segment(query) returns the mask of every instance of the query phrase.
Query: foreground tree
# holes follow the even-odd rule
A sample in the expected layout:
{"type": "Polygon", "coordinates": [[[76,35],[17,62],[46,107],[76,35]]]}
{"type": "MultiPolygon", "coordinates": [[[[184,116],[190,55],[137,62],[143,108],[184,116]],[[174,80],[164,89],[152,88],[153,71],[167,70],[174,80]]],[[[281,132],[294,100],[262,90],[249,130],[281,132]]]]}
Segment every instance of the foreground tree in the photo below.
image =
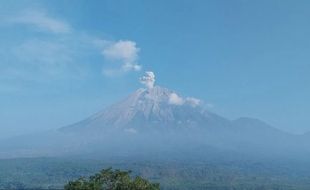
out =
{"type": "Polygon", "coordinates": [[[85,178],[81,178],[77,180],[73,181],[71,181],[63,188],[66,190],[159,190],[159,184],[155,183],[151,183],[145,179],[142,178],[138,176],[134,178],[130,178],[130,171],[112,170],[112,168],[108,168],[110,169],[105,169],[98,173],[92,176],[87,179],[85,178]]]}

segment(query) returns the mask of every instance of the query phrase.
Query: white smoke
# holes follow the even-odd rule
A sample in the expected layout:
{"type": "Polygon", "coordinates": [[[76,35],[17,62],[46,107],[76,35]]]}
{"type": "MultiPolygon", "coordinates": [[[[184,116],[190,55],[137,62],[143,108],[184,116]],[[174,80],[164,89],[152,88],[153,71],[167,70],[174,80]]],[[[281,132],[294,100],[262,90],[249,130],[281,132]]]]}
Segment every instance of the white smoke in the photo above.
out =
{"type": "Polygon", "coordinates": [[[138,133],[139,132],[135,129],[133,128],[130,128],[126,129],[123,131],[134,134],[138,133]]]}
{"type": "Polygon", "coordinates": [[[201,102],[202,101],[196,98],[191,97],[187,97],[186,100],[187,103],[192,106],[195,107],[199,105],[200,105],[201,102]]]}
{"type": "Polygon", "coordinates": [[[178,106],[186,104],[191,106],[194,107],[199,106],[201,104],[201,100],[197,99],[198,98],[189,97],[183,98],[175,93],[171,93],[168,100],[168,103],[174,105],[178,105],[178,106]]]}
{"type": "Polygon", "coordinates": [[[184,102],[183,98],[179,96],[175,93],[171,93],[169,97],[169,101],[168,99],[169,104],[178,105],[183,105],[184,103],[184,102]]]}
{"type": "Polygon", "coordinates": [[[150,89],[154,87],[155,79],[155,74],[151,71],[147,71],[144,76],[140,78],[140,82],[145,85],[148,89],[150,89]]]}
{"type": "Polygon", "coordinates": [[[137,47],[136,42],[127,40],[123,41],[124,40],[120,40],[116,42],[106,42],[105,46],[102,52],[105,58],[109,60],[114,61],[121,64],[121,67],[116,69],[112,69],[104,70],[104,74],[108,75],[109,76],[117,75],[119,73],[134,71],[140,71],[142,67],[142,66],[137,63],[138,58],[138,54],[140,50],[141,49],[137,47]]]}

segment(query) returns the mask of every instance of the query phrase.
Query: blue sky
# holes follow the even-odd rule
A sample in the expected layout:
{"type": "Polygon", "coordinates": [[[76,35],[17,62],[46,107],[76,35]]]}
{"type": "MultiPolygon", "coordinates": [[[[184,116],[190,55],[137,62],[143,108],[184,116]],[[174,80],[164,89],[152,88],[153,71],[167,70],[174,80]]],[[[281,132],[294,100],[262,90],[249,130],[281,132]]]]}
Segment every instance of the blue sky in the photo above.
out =
{"type": "Polygon", "coordinates": [[[296,133],[310,131],[310,86],[310,48],[309,1],[277,0],[260,1],[240,0],[186,1],[182,0],[130,1],[107,0],[89,1],[21,1],[0,1],[0,116],[1,138],[14,135],[56,128],[78,121],[100,110],[106,106],[122,98],[140,87],[138,79],[147,70],[153,71],[156,76],[156,84],[176,90],[179,94],[198,98],[211,105],[210,110],[231,119],[247,116],[261,119],[281,129],[296,133]]]}

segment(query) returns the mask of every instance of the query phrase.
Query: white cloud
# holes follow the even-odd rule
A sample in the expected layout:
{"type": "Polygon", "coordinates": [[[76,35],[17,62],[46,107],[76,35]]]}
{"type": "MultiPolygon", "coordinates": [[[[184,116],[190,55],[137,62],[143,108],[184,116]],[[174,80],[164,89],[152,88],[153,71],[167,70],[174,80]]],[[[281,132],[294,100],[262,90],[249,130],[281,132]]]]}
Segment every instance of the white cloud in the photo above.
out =
{"type": "Polygon", "coordinates": [[[20,63],[24,63],[25,67],[52,75],[57,75],[65,71],[69,65],[69,64],[73,63],[74,56],[68,47],[68,46],[56,41],[54,42],[50,41],[34,40],[29,40],[20,45],[13,50],[13,54],[17,59],[20,63]]]}
{"type": "Polygon", "coordinates": [[[122,66],[122,70],[127,71],[140,71],[142,67],[140,67],[142,66],[134,63],[128,62],[124,63],[122,66]]]}
{"type": "Polygon", "coordinates": [[[187,103],[192,106],[195,107],[199,105],[200,105],[201,102],[202,101],[196,98],[191,97],[187,97],[186,100],[187,103]]]}
{"type": "Polygon", "coordinates": [[[201,105],[201,100],[197,99],[198,98],[189,97],[183,98],[178,95],[175,93],[171,93],[169,97],[168,103],[174,105],[185,105],[183,104],[189,105],[193,107],[195,107],[201,105]]]}
{"type": "Polygon", "coordinates": [[[124,41],[120,40],[120,41],[113,43],[112,43],[103,50],[103,52],[104,56],[110,59],[121,60],[125,62],[135,62],[137,58],[139,50],[140,49],[136,47],[136,43],[132,41],[124,41]]]}
{"type": "Polygon", "coordinates": [[[89,76],[91,71],[90,65],[88,61],[89,52],[97,50],[91,46],[86,44],[82,38],[78,38],[78,42],[76,36],[61,38],[59,35],[57,38],[52,40],[48,38],[31,38],[17,44],[6,46],[0,45],[0,55],[2,55],[3,60],[0,64],[0,73],[1,77],[13,80],[17,79],[21,80],[46,82],[47,81],[57,79],[83,79],[89,76]],[[7,51],[3,51],[6,47],[7,51]]]}
{"type": "MultiPolygon", "coordinates": [[[[136,46],[136,42],[127,40],[123,41],[124,40],[120,40],[116,42],[108,42],[110,43],[105,42],[106,45],[103,48],[103,49],[102,53],[107,60],[113,61],[117,63],[120,63],[121,65],[119,69],[122,72],[136,71],[140,71],[142,66],[137,63],[138,55],[140,49],[136,46]]],[[[107,69],[110,70],[112,69],[107,69]]]]}
{"type": "Polygon", "coordinates": [[[65,45],[57,41],[53,41],[33,40],[28,40],[30,41],[26,41],[18,46],[15,50],[15,55],[19,58],[32,63],[33,64],[35,64],[40,63],[42,67],[43,64],[48,65],[55,65],[60,64],[67,63],[72,61],[72,57],[70,54],[70,49],[65,45]]]}
{"type": "Polygon", "coordinates": [[[133,128],[127,128],[129,129],[124,129],[124,131],[130,133],[135,134],[139,132],[135,129],[133,128]]]}
{"type": "Polygon", "coordinates": [[[169,104],[176,105],[183,105],[184,103],[184,102],[183,98],[179,96],[175,93],[171,93],[169,97],[169,101],[168,99],[169,104]]]}
{"type": "Polygon", "coordinates": [[[149,88],[149,89],[154,87],[155,79],[155,74],[151,71],[147,71],[144,76],[140,78],[140,82],[143,84],[148,88],[149,88]]]}
{"type": "Polygon", "coordinates": [[[211,109],[215,107],[214,106],[212,103],[208,103],[207,102],[206,107],[211,109]]]}
{"type": "MultiPolygon", "coordinates": [[[[142,66],[138,64],[138,54],[140,50],[134,41],[126,40],[113,41],[102,39],[83,33],[78,32],[67,23],[61,19],[52,17],[45,11],[40,9],[38,10],[26,10],[15,15],[4,18],[6,24],[22,25],[41,32],[48,32],[50,35],[43,35],[27,36],[17,43],[12,43],[0,44],[0,54],[3,59],[0,64],[1,69],[8,68],[22,74],[18,75],[31,78],[32,73],[41,74],[47,78],[51,76],[58,77],[69,75],[77,78],[81,76],[85,76],[94,71],[90,63],[93,57],[97,58],[103,55],[107,61],[101,65],[102,73],[107,76],[122,76],[124,73],[132,71],[140,71],[142,66]]],[[[11,72],[6,75],[10,75],[11,72]]],[[[32,78],[38,78],[34,76],[32,78]]]]}
{"type": "Polygon", "coordinates": [[[54,33],[68,33],[72,30],[70,25],[67,23],[61,20],[53,18],[47,15],[44,11],[32,10],[27,10],[29,11],[25,11],[20,15],[16,17],[9,19],[10,22],[35,26],[38,29],[54,33]]]}

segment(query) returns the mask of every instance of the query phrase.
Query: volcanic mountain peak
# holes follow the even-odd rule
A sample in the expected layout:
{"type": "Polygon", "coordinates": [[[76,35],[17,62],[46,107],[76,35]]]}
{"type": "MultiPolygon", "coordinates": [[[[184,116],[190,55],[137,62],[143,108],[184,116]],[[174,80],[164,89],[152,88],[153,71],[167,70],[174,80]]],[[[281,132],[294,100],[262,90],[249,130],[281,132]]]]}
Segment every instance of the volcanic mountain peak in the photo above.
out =
{"type": "Polygon", "coordinates": [[[195,104],[189,100],[188,100],[177,95],[174,91],[164,88],[157,86],[149,89],[139,89],[124,100],[118,103],[113,105],[109,108],[96,115],[101,117],[105,114],[106,118],[111,118],[116,116],[124,122],[131,120],[138,116],[140,116],[146,119],[153,119],[163,121],[168,121],[174,119],[174,111],[182,109],[189,109],[198,108],[198,104],[195,104]]]}
{"type": "Polygon", "coordinates": [[[200,126],[207,123],[206,121],[210,119],[210,113],[205,110],[198,99],[192,98],[185,98],[180,96],[172,90],[154,85],[152,88],[140,88],[123,100],[117,103],[81,122],[67,127],[73,129],[82,128],[87,129],[91,128],[102,129],[121,129],[125,130],[130,129],[140,130],[159,128],[164,128],[187,127],[200,126]]]}

